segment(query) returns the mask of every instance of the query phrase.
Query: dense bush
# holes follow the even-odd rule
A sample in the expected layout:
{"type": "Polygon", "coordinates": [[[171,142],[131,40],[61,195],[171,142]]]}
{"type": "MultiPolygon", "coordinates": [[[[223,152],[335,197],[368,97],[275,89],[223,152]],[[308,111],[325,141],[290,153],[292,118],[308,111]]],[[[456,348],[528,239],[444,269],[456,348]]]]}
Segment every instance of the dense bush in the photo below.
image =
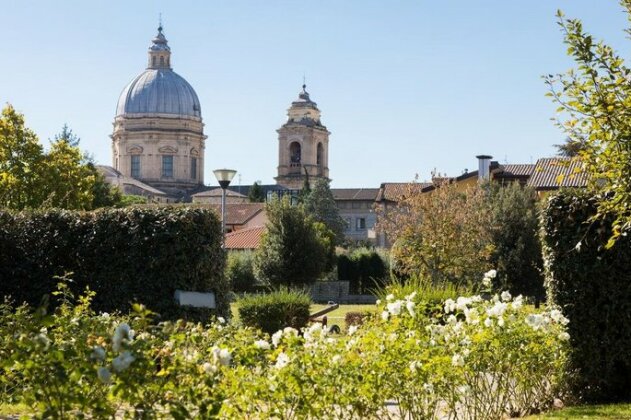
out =
{"type": "Polygon", "coordinates": [[[352,326],[359,326],[363,325],[366,318],[369,317],[370,313],[364,312],[354,311],[350,311],[345,314],[345,322],[347,330],[352,326]]]}
{"type": "Polygon", "coordinates": [[[267,333],[271,334],[286,327],[290,327],[298,329],[306,326],[309,318],[311,301],[309,296],[302,292],[284,289],[277,291],[265,294],[248,295],[238,300],[237,305],[241,322],[246,326],[257,328],[267,333]]]}
{"type": "Polygon", "coordinates": [[[178,289],[192,291],[214,291],[218,305],[217,313],[225,315],[229,312],[228,286],[224,278],[225,257],[221,245],[220,223],[214,213],[203,208],[165,207],[106,209],[93,212],[79,212],[55,210],[15,213],[0,212],[0,296],[10,295],[17,303],[26,302],[38,305],[43,295],[53,291],[57,281],[54,277],[71,273],[71,290],[81,292],[87,287],[96,292],[93,307],[98,311],[128,311],[132,302],[141,302],[162,316],[169,318],[181,316],[207,316],[214,311],[190,309],[183,310],[174,303],[174,291],[178,289]]]}
{"type": "Polygon", "coordinates": [[[567,191],[549,198],[543,216],[543,240],[547,287],[550,299],[561,307],[570,321],[569,332],[572,338],[571,367],[576,370],[574,389],[584,398],[592,401],[631,400],[631,235],[621,236],[612,249],[606,249],[605,245],[611,235],[611,219],[591,220],[598,210],[599,200],[585,192],[567,191]]]}
{"type": "Polygon", "coordinates": [[[360,294],[369,293],[377,288],[384,286],[388,277],[388,269],[387,264],[383,257],[376,251],[368,248],[359,248],[349,252],[345,252],[338,255],[337,260],[338,279],[343,280],[349,280],[349,289],[351,294],[360,294]]]}
{"type": "Polygon", "coordinates": [[[252,292],[258,284],[254,274],[253,263],[254,256],[252,252],[248,251],[233,251],[228,253],[226,265],[226,279],[230,285],[233,292],[252,292]]]}

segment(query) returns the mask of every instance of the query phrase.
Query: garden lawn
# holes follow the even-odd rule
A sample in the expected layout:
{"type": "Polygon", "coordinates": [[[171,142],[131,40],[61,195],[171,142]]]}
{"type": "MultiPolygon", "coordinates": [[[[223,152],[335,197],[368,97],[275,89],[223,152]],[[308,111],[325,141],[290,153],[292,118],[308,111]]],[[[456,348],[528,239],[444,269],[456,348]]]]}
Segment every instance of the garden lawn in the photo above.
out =
{"type": "MultiPolygon", "coordinates": [[[[335,324],[339,326],[343,329],[345,325],[344,321],[345,317],[348,312],[364,312],[369,311],[373,312],[377,309],[376,305],[368,304],[362,304],[354,305],[340,304],[339,308],[327,314],[328,320],[328,324],[331,325],[335,324]]],[[[236,303],[232,303],[231,307],[232,321],[239,321],[239,315],[236,303]]],[[[314,313],[329,306],[325,304],[311,304],[310,313],[314,313]]]]}
{"type": "Polygon", "coordinates": [[[591,405],[568,407],[564,409],[551,412],[539,415],[529,416],[524,419],[528,420],[549,419],[547,420],[584,419],[631,419],[631,404],[612,404],[608,405],[591,405]]]}

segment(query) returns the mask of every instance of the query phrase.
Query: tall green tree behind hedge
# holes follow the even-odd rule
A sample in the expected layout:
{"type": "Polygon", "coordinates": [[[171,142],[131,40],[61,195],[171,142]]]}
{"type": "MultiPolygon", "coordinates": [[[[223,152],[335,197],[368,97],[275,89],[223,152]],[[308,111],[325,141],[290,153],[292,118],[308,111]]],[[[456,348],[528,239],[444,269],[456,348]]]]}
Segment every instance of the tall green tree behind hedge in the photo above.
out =
{"type": "Polygon", "coordinates": [[[311,284],[321,276],[326,269],[330,267],[334,258],[334,246],[332,242],[331,233],[322,225],[317,223],[306,212],[302,205],[292,206],[289,197],[285,196],[281,200],[275,199],[269,202],[266,207],[268,219],[267,229],[255,254],[254,261],[254,268],[256,277],[273,285],[300,286],[311,284]]]}
{"type": "Polygon", "coordinates": [[[331,190],[328,180],[322,179],[318,179],[313,188],[305,197],[304,204],[306,211],[317,221],[325,224],[335,235],[336,244],[341,244],[344,239],[344,232],[346,228],[346,221],[340,216],[338,208],[331,190]]]}
{"type": "Polygon", "coordinates": [[[514,295],[520,294],[543,300],[545,296],[543,281],[542,253],[539,237],[539,224],[536,192],[531,188],[522,186],[515,182],[507,185],[501,185],[494,183],[488,184],[489,192],[489,202],[491,210],[491,239],[494,246],[491,256],[491,264],[498,272],[497,280],[502,290],[508,290],[514,295]]]}
{"type": "Polygon", "coordinates": [[[3,109],[0,119],[0,207],[18,210],[27,208],[54,207],[69,209],[88,210],[104,206],[117,205],[120,201],[120,193],[108,185],[90,160],[72,142],[78,143],[79,140],[65,124],[63,132],[52,142],[49,152],[45,153],[35,133],[25,126],[24,116],[16,111],[10,104],[3,109]]]}

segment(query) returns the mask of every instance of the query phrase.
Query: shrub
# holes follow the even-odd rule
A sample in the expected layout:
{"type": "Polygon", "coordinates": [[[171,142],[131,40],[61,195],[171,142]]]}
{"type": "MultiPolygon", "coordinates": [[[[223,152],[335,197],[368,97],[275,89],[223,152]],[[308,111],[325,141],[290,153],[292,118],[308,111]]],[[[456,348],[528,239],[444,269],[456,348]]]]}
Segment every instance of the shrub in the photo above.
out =
{"type": "Polygon", "coordinates": [[[249,251],[233,251],[228,253],[226,265],[226,279],[234,292],[251,292],[257,287],[257,280],[254,274],[253,265],[253,253],[249,251]]]}
{"type": "Polygon", "coordinates": [[[350,311],[345,314],[345,322],[347,330],[351,326],[359,326],[363,325],[365,320],[370,314],[366,312],[350,311]]]}
{"type": "Polygon", "coordinates": [[[286,327],[291,327],[297,329],[304,327],[307,323],[309,318],[311,301],[309,296],[303,292],[286,289],[281,290],[265,294],[249,295],[242,298],[237,301],[238,310],[242,323],[246,326],[257,328],[267,333],[272,334],[286,327]]]}
{"type": "Polygon", "coordinates": [[[631,295],[631,235],[622,236],[610,250],[605,247],[610,237],[613,218],[592,220],[603,198],[591,197],[588,192],[566,191],[549,198],[543,216],[543,243],[547,288],[550,299],[561,307],[570,321],[569,330],[571,337],[571,368],[577,372],[572,387],[583,398],[590,401],[631,400],[631,295]]]}
{"type": "Polygon", "coordinates": [[[128,311],[132,302],[141,302],[165,318],[188,317],[205,317],[214,312],[225,316],[229,313],[228,286],[224,277],[225,256],[221,246],[220,222],[212,211],[196,208],[162,206],[118,209],[105,209],[92,212],[77,212],[61,210],[52,210],[16,213],[0,212],[0,296],[10,295],[16,303],[27,302],[36,305],[44,295],[54,290],[56,281],[54,277],[72,273],[70,287],[76,294],[88,287],[97,294],[92,307],[98,311],[128,311]],[[217,311],[182,308],[176,305],[173,296],[176,289],[216,293],[217,311]]]}

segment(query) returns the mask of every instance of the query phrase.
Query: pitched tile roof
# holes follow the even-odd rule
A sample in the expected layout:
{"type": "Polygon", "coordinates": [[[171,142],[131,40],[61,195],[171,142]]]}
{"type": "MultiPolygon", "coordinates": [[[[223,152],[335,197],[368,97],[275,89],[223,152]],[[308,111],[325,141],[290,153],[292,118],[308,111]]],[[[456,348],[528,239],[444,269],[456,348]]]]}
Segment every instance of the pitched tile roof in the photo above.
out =
{"type": "Polygon", "coordinates": [[[557,157],[553,158],[544,158],[538,159],[532,174],[527,183],[527,185],[531,186],[538,190],[546,190],[555,189],[563,187],[584,187],[587,185],[588,175],[584,170],[580,161],[576,159],[568,158],[557,157]]]}
{"type": "Polygon", "coordinates": [[[365,200],[374,201],[379,193],[379,188],[332,188],[331,191],[333,195],[335,200],[358,200],[367,201],[365,200]]]}
{"type": "Polygon", "coordinates": [[[253,228],[244,229],[226,234],[225,241],[225,248],[234,250],[257,249],[260,243],[262,234],[265,232],[266,228],[263,226],[251,227],[253,228]]]}
{"type": "Polygon", "coordinates": [[[404,183],[382,183],[375,201],[399,201],[403,197],[412,193],[416,193],[421,192],[422,189],[432,185],[432,183],[424,182],[408,182],[404,183]]]}
{"type": "Polygon", "coordinates": [[[168,195],[164,192],[140,181],[134,178],[126,176],[119,171],[110,166],[104,165],[96,165],[97,168],[105,178],[107,182],[113,185],[118,186],[130,185],[145,191],[150,194],[158,196],[164,196],[168,195]]]}
{"type": "MultiPolygon", "coordinates": [[[[246,223],[255,216],[264,210],[264,203],[228,203],[226,206],[226,225],[242,225],[246,223]]],[[[209,204],[209,206],[215,210],[220,216],[221,213],[221,205],[217,204],[209,204]]]]}
{"type": "Polygon", "coordinates": [[[501,164],[500,168],[502,175],[505,176],[505,175],[519,177],[532,175],[536,165],[534,164],[501,164]]]}

